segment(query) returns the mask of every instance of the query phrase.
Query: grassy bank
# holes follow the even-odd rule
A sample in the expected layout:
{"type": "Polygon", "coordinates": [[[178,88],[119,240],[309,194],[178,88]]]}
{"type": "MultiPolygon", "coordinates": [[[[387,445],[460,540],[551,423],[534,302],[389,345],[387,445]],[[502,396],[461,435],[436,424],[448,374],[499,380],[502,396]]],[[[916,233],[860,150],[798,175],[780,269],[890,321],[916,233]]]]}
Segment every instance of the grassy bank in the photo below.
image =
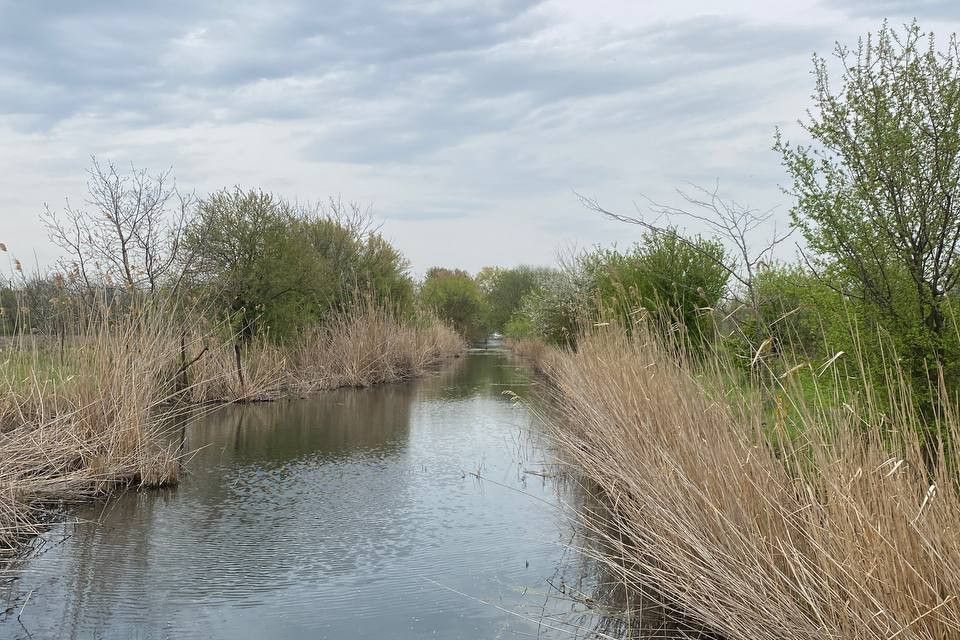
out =
{"type": "Polygon", "coordinates": [[[63,342],[23,336],[9,340],[3,349],[0,386],[0,557],[14,556],[61,504],[97,497],[123,486],[151,487],[176,483],[180,467],[179,440],[171,434],[185,417],[212,403],[297,397],[342,386],[363,386],[412,378],[462,352],[466,345],[452,330],[432,320],[404,326],[383,310],[370,306],[355,313],[339,316],[286,345],[256,342],[241,351],[242,383],[236,368],[232,341],[219,340],[195,328],[185,338],[173,313],[155,309],[118,315],[96,322],[83,333],[63,342]]]}
{"type": "MultiPolygon", "coordinates": [[[[640,594],[675,617],[692,620],[733,639],[824,639],[956,638],[960,632],[960,497],[950,455],[925,456],[905,381],[894,373],[888,381],[891,400],[881,402],[866,392],[853,404],[836,402],[836,397],[791,394],[788,387],[744,384],[719,358],[695,365],[648,335],[631,339],[612,329],[583,339],[576,352],[541,354],[537,363],[548,374],[554,399],[553,434],[577,474],[603,497],[604,512],[581,514],[607,550],[601,557],[643,609],[640,594]],[[807,398],[784,412],[779,405],[807,398]]],[[[956,441],[959,422],[955,409],[945,404],[937,427],[956,441]]],[[[834,363],[817,371],[818,375],[843,379],[834,363]]]]}

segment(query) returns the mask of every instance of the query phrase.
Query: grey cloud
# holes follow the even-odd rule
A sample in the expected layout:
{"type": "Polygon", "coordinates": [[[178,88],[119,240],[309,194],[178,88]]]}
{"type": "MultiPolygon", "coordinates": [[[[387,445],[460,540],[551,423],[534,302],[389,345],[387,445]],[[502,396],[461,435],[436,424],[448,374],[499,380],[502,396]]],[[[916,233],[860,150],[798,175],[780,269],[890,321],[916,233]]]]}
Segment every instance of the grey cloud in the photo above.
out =
{"type": "MultiPolygon", "coordinates": [[[[39,90],[42,100],[19,91],[21,99],[0,108],[13,113],[35,112],[44,115],[52,123],[79,111],[108,112],[116,108],[149,111],[158,96],[217,88],[228,91],[259,80],[324,74],[332,69],[375,67],[402,61],[491,47],[516,33],[514,25],[535,3],[519,0],[485,4],[483,9],[466,12],[455,7],[424,11],[413,4],[381,9],[377,2],[336,3],[320,8],[306,1],[281,5],[265,2],[238,9],[228,3],[196,3],[180,1],[144,4],[97,2],[14,3],[0,2],[0,86],[28,85],[39,90]]],[[[219,94],[227,106],[229,95],[219,94]]]]}
{"type": "MultiPolygon", "coordinates": [[[[714,16],[617,33],[616,58],[610,61],[608,53],[585,50],[572,54],[506,49],[493,52],[459,53],[432,60],[391,64],[368,80],[381,99],[395,101],[395,111],[381,121],[346,126],[305,146],[309,158],[364,163],[406,161],[460,143],[464,138],[521,128],[541,126],[544,113],[566,104],[563,122],[569,122],[575,111],[590,100],[623,94],[637,94],[633,109],[612,115],[635,127],[640,119],[656,114],[672,122],[682,118],[717,117],[718,107],[746,108],[751,98],[750,78],[744,78],[734,93],[727,87],[706,86],[702,79],[709,73],[761,61],[770,61],[810,54],[813,31],[805,28],[762,27],[714,16]],[[426,74],[447,79],[432,88],[421,88],[414,83],[426,74]],[[491,100],[499,100],[495,109],[491,100]]],[[[604,120],[610,116],[592,113],[604,120]]]]}
{"type": "Polygon", "coordinates": [[[726,16],[703,16],[655,24],[574,27],[576,40],[560,40],[554,28],[572,26],[532,0],[475,3],[458,0],[397,4],[368,0],[346,3],[169,0],[163,3],[118,3],[113,0],[29,2],[0,1],[0,121],[54,136],[80,136],[75,153],[108,152],[115,134],[133,133],[117,149],[191,167],[190,181],[214,172],[210,161],[182,142],[188,139],[223,141],[234,125],[266,122],[292,153],[245,168],[251,180],[289,179],[296,190],[315,188],[301,181],[319,166],[335,176],[354,174],[390,200],[378,203],[378,214],[404,225],[456,219],[516,218],[522,208],[544,223],[543,231],[587,236],[599,226],[576,206],[571,190],[587,186],[602,197],[605,189],[648,191],[650,181],[694,179],[742,166],[732,154],[716,153],[746,129],[768,126],[749,117],[762,102],[805,83],[809,54],[838,36],[819,27],[762,23],[726,16]],[[556,215],[550,209],[571,202],[568,214],[556,215]],[[705,147],[715,155],[695,157],[705,147]],[[108,148],[88,149],[92,141],[108,148]]]}
{"type": "Polygon", "coordinates": [[[880,19],[891,17],[927,19],[947,19],[951,20],[960,18],[960,4],[954,0],[832,0],[829,4],[854,16],[880,19]]]}
{"type": "MultiPolygon", "coordinates": [[[[721,18],[702,18],[617,34],[618,58],[610,62],[601,53],[548,54],[504,48],[535,35],[547,25],[532,11],[538,3],[528,0],[510,0],[478,6],[443,6],[426,11],[413,4],[384,7],[375,2],[338,3],[319,10],[311,3],[245,5],[243,12],[228,4],[179,2],[143,5],[119,4],[102,1],[82,3],[0,3],[0,69],[0,87],[12,98],[0,106],[6,113],[31,114],[49,125],[78,112],[108,115],[119,112],[165,122],[208,120],[215,112],[232,121],[254,118],[293,119],[327,115],[339,96],[348,95],[355,101],[391,99],[397,96],[426,103],[425,113],[443,135],[452,132],[443,122],[457,119],[431,110],[429,103],[455,105],[462,121],[476,124],[481,131],[499,128],[506,116],[515,117],[554,101],[625,91],[683,74],[740,63],[758,56],[775,56],[794,49],[810,35],[802,29],[760,28],[721,18]],[[522,110],[496,118],[476,113],[470,102],[505,95],[520,95],[528,100],[522,110]],[[286,79],[316,79],[336,78],[328,84],[294,92],[281,84],[286,79]],[[257,100],[244,91],[254,83],[274,81],[276,94],[257,100]],[[420,90],[418,83],[433,77],[449,84],[433,93],[420,90]],[[193,113],[162,107],[167,102],[200,102],[193,113]]],[[[429,139],[400,144],[397,153],[431,145],[429,139]]]]}

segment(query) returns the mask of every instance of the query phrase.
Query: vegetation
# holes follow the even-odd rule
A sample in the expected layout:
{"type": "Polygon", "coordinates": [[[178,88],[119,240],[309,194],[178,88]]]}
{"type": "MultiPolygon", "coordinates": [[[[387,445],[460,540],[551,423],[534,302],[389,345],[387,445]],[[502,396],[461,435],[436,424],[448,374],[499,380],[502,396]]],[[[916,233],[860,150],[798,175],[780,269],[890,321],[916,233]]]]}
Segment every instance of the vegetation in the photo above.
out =
{"type": "Polygon", "coordinates": [[[574,346],[579,330],[592,323],[614,322],[628,331],[645,318],[652,320],[665,332],[683,328],[687,337],[698,343],[713,335],[711,315],[705,312],[715,307],[725,293],[729,276],[723,265],[725,251],[719,242],[702,238],[686,239],[676,234],[648,234],[626,252],[598,247],[578,254],[562,271],[539,270],[536,281],[521,298],[504,330],[513,339],[537,337],[555,345],[574,346]]]}
{"type": "Polygon", "coordinates": [[[505,335],[513,339],[538,338],[555,345],[573,346],[585,317],[586,299],[578,272],[569,269],[546,273],[539,286],[527,293],[522,299],[520,305],[505,327],[505,335]]]}
{"type": "Polygon", "coordinates": [[[488,267],[476,275],[436,266],[415,286],[403,257],[379,233],[366,210],[334,200],[319,207],[296,206],[268,192],[231,189],[201,199],[177,191],[169,174],[124,173],[93,162],[88,209],[45,214],[53,238],[69,255],[57,273],[26,275],[18,261],[0,294],[4,331],[13,336],[6,351],[0,433],[4,438],[0,541],[9,548],[36,523],[36,508],[52,497],[94,495],[117,483],[161,484],[176,478],[176,452],[163,444],[162,427],[188,405],[302,395],[342,385],[362,386],[412,377],[492,332],[502,332],[546,373],[553,405],[547,421],[564,458],[601,497],[600,508],[581,515],[609,550],[602,558],[637,602],[649,601],[729,638],[952,638],[960,630],[957,447],[960,430],[960,210],[960,50],[955,36],[941,49],[914,24],[899,32],[886,26],[851,51],[839,46],[840,86],[830,85],[826,60],[814,58],[814,107],[802,124],[809,141],[794,145],[777,132],[775,148],[792,180],[792,228],[807,244],[797,263],[777,263],[772,251],[790,235],[776,232],[758,250],[748,240],[770,217],[705,189],[681,192],[684,207],[650,206],[672,220],[666,226],[610,212],[584,198],[594,211],[642,227],[641,241],[625,249],[590,248],[556,269],[488,267]],[[703,222],[712,236],[688,235],[672,222],[678,216],[703,222]]]}
{"type": "Polygon", "coordinates": [[[485,337],[488,332],[486,299],[476,280],[465,271],[434,267],[428,271],[420,290],[420,297],[422,304],[452,326],[468,340],[478,340],[485,337]]]}
{"type": "Polygon", "coordinates": [[[522,265],[514,268],[487,267],[478,274],[476,279],[486,298],[487,312],[487,324],[491,330],[502,333],[510,320],[519,308],[524,297],[532,291],[543,285],[552,274],[550,269],[532,267],[522,265]]]}
{"type": "Polygon", "coordinates": [[[714,308],[726,290],[728,274],[721,266],[725,257],[722,245],[716,241],[697,238],[683,242],[676,233],[666,234],[647,234],[643,242],[636,245],[628,253],[599,249],[581,256],[580,267],[583,271],[589,297],[596,301],[600,318],[616,321],[628,330],[634,326],[638,312],[645,312],[665,332],[676,326],[684,327],[697,342],[704,340],[705,321],[711,317],[700,310],[714,308]]]}
{"type": "Polygon", "coordinates": [[[176,482],[178,471],[176,442],[168,439],[169,421],[184,411],[172,403],[176,393],[173,376],[165,375],[176,364],[178,345],[168,309],[157,308],[146,314],[140,309],[117,318],[92,321],[81,335],[73,336],[69,348],[60,349],[36,337],[25,336],[4,348],[4,362],[0,374],[3,395],[0,407],[0,484],[3,496],[0,506],[0,556],[17,550],[28,535],[35,534],[49,507],[55,507],[59,501],[80,499],[103,494],[118,485],[152,486],[176,482]]]}
{"type": "MultiPolygon", "coordinates": [[[[960,628],[955,521],[958,517],[957,453],[960,338],[957,322],[960,219],[954,201],[960,175],[960,59],[955,35],[943,50],[912,24],[899,33],[885,26],[852,53],[838,46],[842,82],[834,92],[823,59],[814,60],[815,106],[804,125],[811,143],[792,146],[778,133],[775,146],[793,180],[792,225],[807,243],[799,263],[777,263],[769,256],[787,234],[774,234],[766,246],[754,251],[746,238],[767,216],[705,190],[681,194],[688,209],[652,204],[655,213],[699,219],[717,233],[715,238],[690,237],[674,227],[609,212],[585,198],[590,209],[644,228],[643,241],[626,252],[598,249],[584,252],[550,282],[530,290],[507,326],[517,348],[546,373],[553,404],[546,421],[571,468],[601,496],[599,505],[580,514],[606,550],[600,557],[630,594],[624,607],[656,608],[727,638],[953,638],[960,628]]],[[[641,619],[640,611],[626,611],[626,619],[641,619]]]]}
{"type": "Polygon", "coordinates": [[[348,208],[338,201],[331,201],[329,208],[297,209],[268,192],[232,190],[218,191],[200,204],[196,219],[186,228],[185,245],[190,255],[195,256],[184,275],[192,290],[199,291],[215,314],[228,319],[234,332],[246,339],[265,334],[277,339],[286,338],[323,320],[330,313],[349,309],[359,291],[401,313],[410,313],[412,302],[412,285],[404,258],[377,234],[369,216],[354,204],[348,208]]]}
{"type": "MultiPolygon", "coordinates": [[[[952,462],[942,457],[931,466],[916,435],[919,420],[910,400],[910,382],[904,372],[893,368],[885,381],[894,391],[888,400],[845,387],[849,374],[837,360],[814,371],[831,381],[812,394],[793,394],[793,376],[771,375],[772,384],[759,386],[742,384],[742,372],[721,354],[699,359],[677,358],[678,344],[645,329],[630,336],[610,325],[580,340],[577,352],[556,351],[539,356],[551,384],[554,409],[547,423],[577,475],[607,498],[599,508],[582,513],[585,522],[608,550],[599,558],[633,596],[628,602],[642,610],[660,605],[671,619],[691,620],[729,639],[864,638],[954,638],[960,621],[959,583],[960,554],[954,524],[960,516],[960,497],[952,462]],[[790,413],[767,406],[769,396],[792,405],[790,413]]],[[[960,418],[953,407],[941,417],[940,430],[956,436],[960,418]]],[[[642,620],[639,610],[626,614],[628,619],[642,620]]]]}
{"type": "Polygon", "coordinates": [[[937,366],[950,368],[948,378],[955,378],[960,345],[951,325],[960,275],[960,211],[954,197],[960,184],[960,51],[954,35],[942,51],[913,24],[900,33],[885,25],[853,51],[839,45],[836,54],[843,70],[837,90],[830,86],[827,61],[814,58],[815,89],[813,110],[803,126],[814,144],[809,146],[790,145],[778,134],[776,146],[793,181],[797,202],[791,217],[814,254],[809,266],[818,277],[859,306],[862,317],[872,324],[880,324],[893,339],[911,374],[920,382],[930,373],[936,386],[937,366]]]}
{"type": "Polygon", "coordinates": [[[296,397],[341,386],[364,386],[414,377],[464,349],[464,340],[434,315],[415,309],[413,283],[402,255],[381,237],[367,210],[335,200],[318,207],[296,207],[265,191],[222,190],[203,199],[178,192],[168,171],[153,177],[137,169],[128,174],[94,160],[90,173],[88,207],[43,214],[53,240],[67,253],[63,263],[51,274],[26,274],[18,259],[0,291],[4,337],[1,372],[0,435],[4,442],[0,463],[0,554],[15,551],[60,501],[97,496],[119,486],[153,486],[177,482],[180,452],[171,427],[211,403],[296,397]]]}

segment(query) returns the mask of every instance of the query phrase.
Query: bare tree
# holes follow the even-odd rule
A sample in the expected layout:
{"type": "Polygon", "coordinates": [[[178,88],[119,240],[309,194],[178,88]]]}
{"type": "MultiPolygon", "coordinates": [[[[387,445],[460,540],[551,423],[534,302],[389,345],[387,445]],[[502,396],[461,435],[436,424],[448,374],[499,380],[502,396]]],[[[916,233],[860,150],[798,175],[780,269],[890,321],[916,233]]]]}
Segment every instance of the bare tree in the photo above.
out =
{"type": "Polygon", "coordinates": [[[196,199],[195,194],[178,191],[170,169],[154,175],[132,166],[129,173],[121,173],[112,161],[103,166],[94,156],[88,172],[86,207],[77,209],[68,202],[60,215],[46,205],[42,218],[53,241],[68,253],[67,271],[75,274],[87,292],[92,292],[95,286],[117,284],[132,290],[146,290],[153,294],[164,282],[178,288],[185,266],[181,246],[184,233],[195,211],[196,199]]]}
{"type": "MultiPolygon", "coordinates": [[[[601,206],[596,199],[577,194],[582,204],[589,209],[614,220],[638,225],[653,234],[673,236],[694,250],[700,251],[699,246],[679,233],[673,223],[678,217],[703,223],[709,232],[730,247],[734,260],[717,262],[742,289],[747,302],[753,309],[758,305],[754,282],[758,270],[771,261],[776,247],[788,239],[794,230],[779,232],[774,224],[771,234],[759,248],[754,248],[753,241],[757,231],[770,225],[776,209],[760,210],[745,206],[734,200],[722,198],[718,181],[712,190],[691,184],[687,190],[677,189],[677,193],[684,204],[680,206],[662,204],[644,196],[643,200],[653,217],[652,221],[646,219],[640,206],[635,204],[638,215],[632,216],[612,212],[601,206]],[[669,223],[660,223],[665,218],[669,223]]],[[[733,291],[735,300],[742,298],[733,291]]],[[[710,260],[716,261],[716,257],[709,255],[710,260]]]]}

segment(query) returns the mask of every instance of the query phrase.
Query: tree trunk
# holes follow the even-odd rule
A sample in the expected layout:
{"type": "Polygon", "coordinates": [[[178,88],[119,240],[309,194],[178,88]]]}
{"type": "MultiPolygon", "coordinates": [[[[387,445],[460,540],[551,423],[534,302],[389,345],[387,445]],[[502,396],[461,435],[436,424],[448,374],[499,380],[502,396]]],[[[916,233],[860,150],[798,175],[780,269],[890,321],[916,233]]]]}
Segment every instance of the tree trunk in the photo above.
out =
{"type": "Polygon", "coordinates": [[[186,336],[186,329],[182,325],[180,335],[180,356],[181,364],[175,384],[176,388],[175,390],[178,395],[187,389],[188,383],[188,376],[187,369],[188,369],[185,338],[186,336]]]}
{"type": "Polygon", "coordinates": [[[245,382],[242,368],[241,357],[241,346],[239,342],[234,342],[234,348],[235,362],[239,383],[240,384],[241,398],[246,397],[245,382]]]}

